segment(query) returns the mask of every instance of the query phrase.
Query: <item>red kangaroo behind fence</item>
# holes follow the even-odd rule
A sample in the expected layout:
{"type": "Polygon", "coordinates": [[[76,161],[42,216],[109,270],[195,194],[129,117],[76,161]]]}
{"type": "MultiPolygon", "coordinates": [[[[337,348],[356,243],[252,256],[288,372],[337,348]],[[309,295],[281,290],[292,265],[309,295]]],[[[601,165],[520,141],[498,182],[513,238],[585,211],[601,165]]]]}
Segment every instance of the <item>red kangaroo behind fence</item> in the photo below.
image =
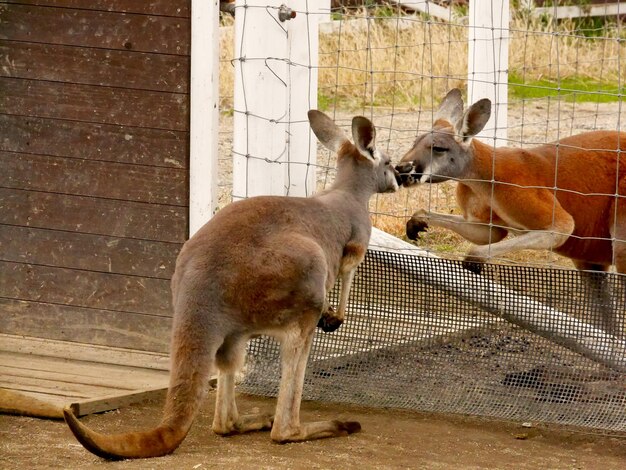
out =
{"type": "Polygon", "coordinates": [[[358,422],[328,421],[301,423],[299,413],[306,365],[316,325],[330,332],[342,323],[354,271],[364,258],[371,232],[368,202],[372,194],[396,191],[398,187],[397,176],[389,158],[375,148],[375,128],[367,118],[357,116],[352,121],[353,144],[333,121],[321,112],[312,110],[308,112],[311,127],[322,144],[337,153],[337,177],[330,188],[309,198],[287,197],[257,197],[233,203],[221,210],[184,245],[178,257],[172,283],[174,313],[171,346],[171,368],[170,383],[161,424],[152,430],[111,435],[94,432],[78,421],[69,408],[64,409],[66,422],[82,445],[98,456],[111,459],[153,457],[168,454],[175,450],[187,435],[213,373],[219,371],[213,432],[224,435],[271,428],[271,438],[278,442],[291,442],[345,435],[361,430],[358,422]],[[239,415],[235,401],[235,373],[244,365],[246,341],[260,335],[274,336],[281,342],[282,374],[275,415],[239,415]],[[328,306],[327,295],[338,276],[342,281],[338,312],[328,306]]]}
{"type": "Polygon", "coordinates": [[[623,334],[620,318],[626,311],[624,295],[626,280],[622,280],[622,293],[611,296],[607,289],[605,276],[593,272],[605,272],[614,264],[618,273],[626,274],[626,133],[613,131],[594,131],[561,139],[557,142],[526,149],[492,147],[473,138],[484,127],[490,116],[492,103],[486,98],[473,104],[464,113],[461,92],[454,88],[446,96],[436,112],[432,130],[417,137],[413,146],[404,156],[396,167],[405,188],[420,183],[437,183],[453,179],[458,180],[456,195],[463,216],[433,213],[422,209],[415,212],[407,224],[407,236],[415,240],[429,225],[450,229],[474,244],[465,259],[467,268],[479,272],[482,265],[474,263],[523,249],[550,250],[571,259],[581,274],[593,300],[602,306],[602,318],[593,319],[598,325],[615,334],[623,334]],[[506,238],[512,232],[516,237],[506,238]]]}

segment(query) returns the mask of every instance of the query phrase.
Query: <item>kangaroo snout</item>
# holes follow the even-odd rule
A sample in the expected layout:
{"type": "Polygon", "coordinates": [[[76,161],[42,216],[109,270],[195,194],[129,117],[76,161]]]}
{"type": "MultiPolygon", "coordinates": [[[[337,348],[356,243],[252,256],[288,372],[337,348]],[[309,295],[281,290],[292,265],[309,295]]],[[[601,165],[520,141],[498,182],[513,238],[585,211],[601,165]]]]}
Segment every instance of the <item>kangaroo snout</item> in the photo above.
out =
{"type": "Polygon", "coordinates": [[[403,182],[402,177],[397,168],[399,167],[395,167],[393,171],[394,171],[394,176],[398,187],[402,186],[403,182]]]}
{"type": "Polygon", "coordinates": [[[422,175],[421,168],[418,172],[415,162],[406,162],[398,164],[395,168],[396,177],[398,184],[407,187],[418,184],[422,175]]]}

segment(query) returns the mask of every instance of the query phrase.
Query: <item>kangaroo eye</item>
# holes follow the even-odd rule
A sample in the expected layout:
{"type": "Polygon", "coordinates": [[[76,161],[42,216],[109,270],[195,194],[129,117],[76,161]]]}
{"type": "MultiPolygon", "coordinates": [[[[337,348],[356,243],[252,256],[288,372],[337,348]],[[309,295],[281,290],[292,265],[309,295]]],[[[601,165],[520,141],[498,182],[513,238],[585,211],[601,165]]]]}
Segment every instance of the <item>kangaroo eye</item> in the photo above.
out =
{"type": "Polygon", "coordinates": [[[444,153],[448,151],[450,149],[444,148],[446,147],[433,146],[432,149],[433,152],[440,153],[444,153]]]}

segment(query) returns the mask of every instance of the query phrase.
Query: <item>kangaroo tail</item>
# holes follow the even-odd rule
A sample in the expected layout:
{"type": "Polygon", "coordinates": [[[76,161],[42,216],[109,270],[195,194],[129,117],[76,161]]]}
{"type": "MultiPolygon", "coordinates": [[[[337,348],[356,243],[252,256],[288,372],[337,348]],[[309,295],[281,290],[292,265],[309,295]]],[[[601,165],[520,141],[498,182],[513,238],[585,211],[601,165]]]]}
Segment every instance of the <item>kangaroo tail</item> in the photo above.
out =
{"type": "Polygon", "coordinates": [[[174,451],[186,437],[207,389],[210,375],[214,371],[216,344],[203,336],[199,328],[194,331],[184,327],[174,332],[172,344],[172,368],[162,423],[152,430],[108,435],[96,432],[81,424],[69,407],[64,409],[64,418],[74,435],[85,448],[96,455],[111,460],[156,457],[166,455],[174,451]]]}
{"type": "Polygon", "coordinates": [[[6,389],[0,389],[0,413],[4,413],[45,418],[62,419],[63,415],[61,407],[53,405],[49,403],[21,393],[6,389]]]}
{"type": "Polygon", "coordinates": [[[161,425],[154,429],[149,431],[107,435],[96,432],[83,425],[76,417],[70,408],[66,407],[63,411],[66,422],[77,439],[87,450],[100,457],[111,460],[156,457],[171,453],[177,448],[186,436],[188,429],[176,429],[172,427],[161,425]]]}

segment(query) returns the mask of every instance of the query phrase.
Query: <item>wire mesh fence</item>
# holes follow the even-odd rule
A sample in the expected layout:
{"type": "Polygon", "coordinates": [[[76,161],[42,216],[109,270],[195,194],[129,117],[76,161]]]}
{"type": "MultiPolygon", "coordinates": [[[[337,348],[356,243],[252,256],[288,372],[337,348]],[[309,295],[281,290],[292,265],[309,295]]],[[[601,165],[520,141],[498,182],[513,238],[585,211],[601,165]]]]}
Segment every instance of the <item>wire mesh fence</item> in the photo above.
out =
{"type": "MultiPolygon", "coordinates": [[[[250,38],[252,33],[232,26],[232,19],[225,19],[222,34],[221,107],[227,110],[221,132],[221,204],[252,195],[250,181],[276,179],[289,195],[295,170],[317,175],[306,194],[329,187],[334,178],[335,156],[321,149],[314,156],[308,141],[300,150],[300,161],[290,160],[293,131],[306,120],[291,120],[293,77],[305,70],[310,79],[299,91],[350,133],[351,118],[357,113],[371,118],[377,129],[377,146],[388,151],[396,163],[412,146],[416,136],[430,132],[440,99],[452,88],[462,88],[470,98],[478,89],[495,91],[492,114],[507,118],[490,121],[479,138],[497,147],[506,146],[524,150],[546,144],[557,149],[552,172],[558,173],[562,149],[554,141],[592,130],[623,131],[626,113],[623,102],[626,55],[625,5],[621,5],[585,18],[561,18],[561,9],[525,2],[492,2],[487,15],[497,28],[479,25],[471,15],[472,2],[367,2],[367,9],[357,2],[334,2],[335,8],[324,11],[317,2],[290,3],[303,29],[319,23],[319,36],[300,45],[303,54],[294,60],[292,50],[275,50],[263,57],[241,47],[233,49],[237,34],[250,38]],[[268,105],[255,110],[233,96],[234,76],[252,63],[276,86],[268,105]],[[481,62],[469,52],[490,43],[486,56],[494,59],[493,70],[487,75],[471,66],[481,62]],[[232,153],[248,179],[233,193],[232,153]],[[239,143],[230,142],[233,122],[240,123],[239,143]],[[269,111],[277,100],[285,100],[285,110],[269,111]],[[257,172],[258,164],[274,168],[267,173],[257,172]],[[267,133],[260,150],[253,143],[267,133]],[[260,121],[261,133],[247,126],[260,121]],[[275,139],[275,129],[285,138],[275,139]]],[[[626,306],[624,275],[550,268],[573,265],[553,249],[487,256],[498,264],[485,265],[480,276],[467,274],[460,262],[472,245],[456,232],[434,226],[416,242],[416,250],[432,252],[449,260],[385,254],[371,251],[359,271],[350,302],[350,317],[337,333],[318,333],[310,361],[305,390],[305,398],[562,423],[620,432],[626,431],[626,399],[624,325],[626,306]]],[[[596,211],[612,228],[573,238],[604,241],[603,250],[625,243],[621,227],[625,205],[626,139],[617,140],[610,169],[615,184],[601,194],[593,188],[594,176],[582,166],[580,181],[590,180],[591,186],[562,187],[554,174],[549,182],[498,181],[494,170],[483,182],[513,189],[547,189],[554,195],[551,214],[560,206],[556,196],[569,191],[589,198],[602,196],[613,201],[612,209],[596,211]]],[[[370,209],[375,227],[404,238],[406,221],[417,209],[460,216],[455,189],[460,178],[437,184],[428,184],[371,199],[370,209]]],[[[265,337],[251,343],[248,374],[242,387],[250,393],[275,394],[278,381],[278,345],[265,337]]],[[[249,20],[256,14],[273,18],[281,7],[278,2],[240,0],[234,14],[249,20]]],[[[290,37],[290,26],[273,19],[263,37],[290,37]]],[[[243,82],[243,96],[252,97],[266,93],[258,80],[243,82]]],[[[505,223],[494,210],[497,201],[487,200],[488,226],[505,223]]],[[[607,264],[614,264],[619,253],[614,249],[607,264]]],[[[603,270],[606,266],[592,263],[586,268],[603,270]]],[[[588,219],[585,227],[597,226],[597,219],[588,219]]],[[[555,230],[555,218],[545,231],[555,230]]],[[[519,235],[528,227],[515,226],[519,235]]],[[[493,149],[494,162],[502,160],[493,149]]],[[[589,148],[579,158],[589,157],[589,148]]]]}
{"type": "MultiPolygon", "coordinates": [[[[470,301],[442,288],[462,269],[461,262],[374,251],[369,251],[355,278],[345,323],[334,333],[317,333],[309,360],[303,395],[306,399],[479,415],[525,421],[558,423],[614,432],[626,432],[626,346],[622,329],[621,338],[611,337],[609,344],[599,344],[596,353],[616,360],[609,366],[590,358],[579,346],[597,334],[610,305],[591,301],[578,273],[569,270],[497,265],[488,265],[481,276],[470,275],[473,281],[464,281],[468,292],[484,291],[486,283],[495,282],[506,289],[498,301],[504,311],[508,305],[527,317],[542,315],[537,305],[549,306],[562,314],[547,321],[546,330],[539,335],[505,320],[499,311],[488,313],[470,301]],[[565,345],[554,342],[561,330],[568,330],[574,340],[565,345]],[[510,299],[517,293],[537,302],[524,305],[510,299]],[[437,285],[429,282],[435,269],[439,274],[437,285]]],[[[280,376],[279,344],[264,336],[250,343],[246,375],[240,389],[250,394],[276,395],[280,376]]],[[[625,305],[626,277],[615,274],[604,274],[603,279],[611,292],[614,305],[625,305]]],[[[621,309],[613,312],[623,325],[625,311],[621,309]]],[[[331,303],[336,305],[338,292],[331,293],[331,303]]]]}
{"type": "MultiPolygon", "coordinates": [[[[298,18],[306,18],[306,29],[319,22],[319,48],[316,57],[301,57],[297,61],[274,50],[267,57],[255,56],[243,49],[233,50],[235,32],[230,19],[226,19],[222,34],[221,105],[236,116],[246,115],[248,119],[292,126],[301,124],[289,120],[288,113],[255,113],[245,106],[233,106],[234,64],[264,63],[270,80],[279,83],[279,89],[289,90],[293,74],[303,69],[315,71],[317,78],[306,85],[316,88],[317,105],[348,129],[353,114],[363,114],[373,119],[378,131],[378,146],[389,151],[396,162],[409,149],[417,135],[430,131],[437,105],[449,89],[459,87],[471,93],[479,87],[507,91],[494,100],[492,114],[506,114],[504,138],[499,122],[488,124],[482,134],[488,143],[526,149],[590,130],[623,130],[626,109],[623,105],[626,31],[623,24],[625,6],[605,7],[605,15],[595,6],[595,16],[563,19],[556,14],[556,4],[494,2],[487,14],[491,20],[504,21],[503,4],[510,4],[510,20],[492,35],[507,39],[499,47],[508,49],[508,64],[497,65],[489,76],[471,69],[468,50],[490,44],[487,27],[477,26],[471,15],[472,2],[407,1],[403,2],[334,2],[331,10],[320,9],[315,3],[303,2],[291,5],[298,18]]],[[[390,196],[376,197],[370,204],[375,226],[402,237],[406,220],[416,209],[459,214],[455,192],[455,181],[433,185],[425,185],[390,196]]],[[[317,184],[306,186],[309,194],[333,183],[334,157],[327,152],[305,156],[301,162],[289,162],[287,144],[274,146],[273,152],[250,152],[253,131],[249,131],[235,153],[251,163],[239,163],[255,174],[256,162],[265,161],[292,180],[292,170],[306,169],[308,175],[315,171],[317,184]]],[[[463,238],[448,230],[434,227],[418,242],[422,248],[451,257],[461,257],[470,246],[463,238]]],[[[570,262],[547,250],[498,257],[510,263],[571,266],[570,262]]],[[[271,16],[279,6],[241,0],[235,10],[243,18],[255,10],[271,16]]],[[[232,198],[232,179],[222,180],[222,205],[232,198]]],[[[289,36],[289,25],[275,20],[267,27],[289,36]]],[[[222,152],[226,157],[222,162],[226,179],[231,176],[229,152],[222,152]]],[[[249,97],[259,91],[255,81],[244,90],[249,97]]],[[[306,54],[316,53],[310,42],[299,45],[306,54]]],[[[486,51],[487,56],[500,54],[499,50],[486,51]]],[[[289,128],[285,135],[285,143],[292,138],[289,128]]],[[[239,34],[251,36],[244,28],[239,34]]],[[[234,196],[245,197],[244,190],[234,196]]],[[[613,195],[621,195],[616,187],[613,195]]]]}

